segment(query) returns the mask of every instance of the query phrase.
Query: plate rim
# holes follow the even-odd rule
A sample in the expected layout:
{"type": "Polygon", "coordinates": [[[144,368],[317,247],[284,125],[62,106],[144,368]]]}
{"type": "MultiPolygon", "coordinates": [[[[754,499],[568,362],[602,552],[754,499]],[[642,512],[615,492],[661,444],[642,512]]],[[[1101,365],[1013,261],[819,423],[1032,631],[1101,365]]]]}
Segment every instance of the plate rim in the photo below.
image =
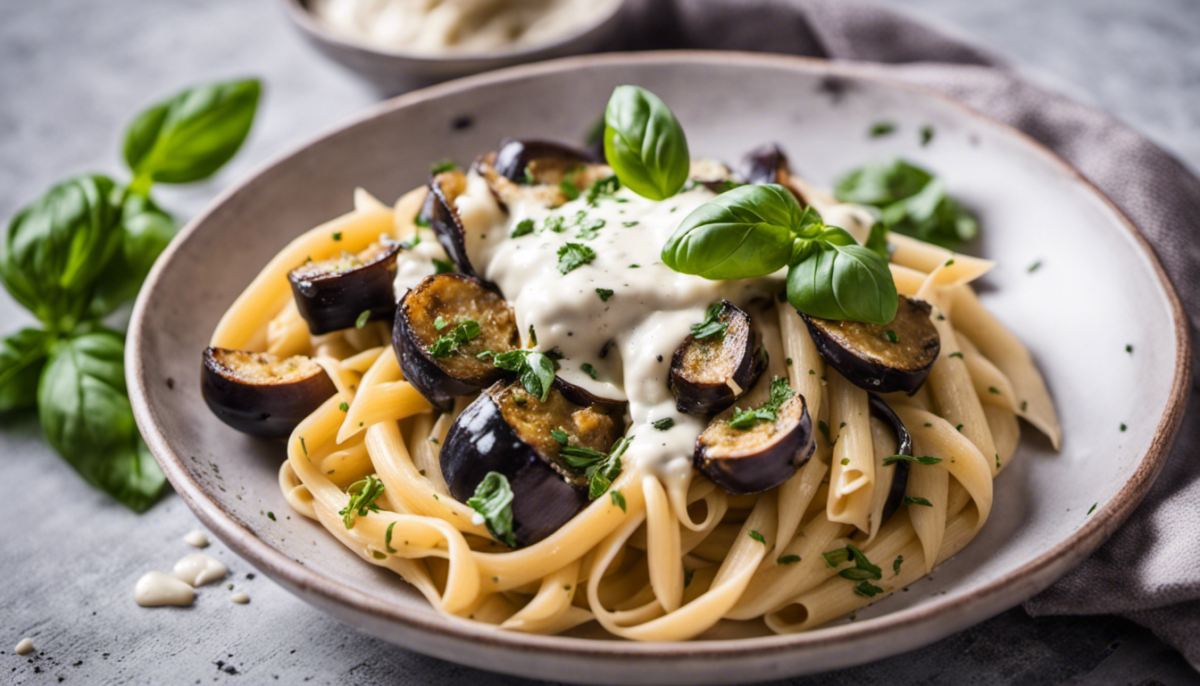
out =
{"type": "MultiPolygon", "coordinates": [[[[991,604],[992,615],[1022,602],[1054,582],[1098,548],[1130,515],[1147,493],[1166,460],[1182,422],[1187,400],[1192,361],[1189,322],[1173,283],[1144,234],[1105,193],[1067,161],[1028,134],[941,93],[880,74],[868,63],[833,62],[813,57],[735,51],[675,50],[582,55],[511,67],[442,83],[385,100],[333,125],[262,164],[223,191],[180,231],[150,272],[136,302],[128,325],[131,338],[126,354],[126,376],[134,417],[151,451],[167,477],[193,513],[230,548],[293,591],[302,590],[381,622],[403,625],[406,629],[511,652],[552,652],[564,657],[645,659],[706,659],[772,657],[797,649],[813,650],[855,641],[885,638],[895,630],[948,616],[966,605],[991,604]],[[537,635],[500,631],[435,614],[412,614],[403,607],[352,588],[308,568],[258,537],[231,513],[206,496],[199,482],[187,471],[185,458],[174,451],[157,421],[157,410],[149,405],[147,369],[141,352],[147,300],[182,243],[228,200],[318,142],[392,111],[482,86],[595,66],[733,62],[739,66],[781,68],[821,76],[847,77],[934,98],[1011,135],[1106,205],[1149,261],[1166,296],[1174,322],[1176,352],[1171,389],[1163,415],[1133,474],[1115,495],[1069,537],[1011,572],[967,593],[848,624],[794,634],[682,642],[638,642],[537,635]]],[[[930,643],[963,628],[947,621],[948,630],[933,629],[909,645],[894,644],[865,659],[832,659],[840,665],[862,663],[930,643]]]]}

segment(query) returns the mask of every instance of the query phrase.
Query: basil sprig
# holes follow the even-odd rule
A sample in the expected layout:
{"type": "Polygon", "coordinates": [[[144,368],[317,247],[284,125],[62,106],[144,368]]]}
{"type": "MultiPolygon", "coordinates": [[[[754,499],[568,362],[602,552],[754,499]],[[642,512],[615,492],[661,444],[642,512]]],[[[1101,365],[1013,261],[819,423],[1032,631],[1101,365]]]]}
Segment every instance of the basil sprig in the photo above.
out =
{"type": "Polygon", "coordinates": [[[123,150],[134,179],[126,186],[105,175],[80,175],[58,183],[13,216],[0,240],[0,280],[15,300],[33,313],[42,325],[0,338],[0,414],[36,406],[48,442],[89,482],[138,512],[147,509],[163,491],[166,481],[136,430],[124,380],[124,335],[106,328],[100,320],[134,297],[156,259],[176,232],[176,221],[150,198],[154,182],[180,183],[209,177],[235,153],[246,137],[257,106],[260,87],[257,81],[246,80],[193,87],[143,111],[128,129],[123,150]]]}
{"type": "Polygon", "coordinates": [[[925,169],[899,158],[895,158],[872,163],[850,171],[837,182],[835,192],[839,200],[874,206],[880,210],[879,226],[953,249],[962,242],[972,239],[978,232],[978,221],[947,193],[944,181],[925,169]]]}
{"type": "Polygon", "coordinates": [[[620,184],[651,200],[662,200],[678,193],[687,180],[690,168],[690,158],[686,136],[681,126],[667,105],[653,93],[637,86],[623,85],[614,89],[605,111],[604,149],[607,162],[613,169],[620,184]]]}
{"type": "Polygon", "coordinates": [[[898,294],[885,258],[879,252],[858,244],[846,230],[826,225],[812,207],[801,208],[792,193],[780,184],[739,186],[698,207],[684,219],[662,250],[662,262],[676,271],[715,280],[743,279],[764,276],[788,267],[787,294],[789,302],[802,313],[823,318],[885,324],[894,318],[898,304],[898,294]]]}

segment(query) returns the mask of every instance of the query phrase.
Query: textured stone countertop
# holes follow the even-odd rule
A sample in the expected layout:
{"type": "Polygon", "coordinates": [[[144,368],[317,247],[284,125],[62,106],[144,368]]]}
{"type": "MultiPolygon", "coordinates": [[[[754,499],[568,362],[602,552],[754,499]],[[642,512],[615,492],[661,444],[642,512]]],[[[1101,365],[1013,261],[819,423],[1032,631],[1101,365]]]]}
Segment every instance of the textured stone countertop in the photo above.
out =
{"type": "MultiPolygon", "coordinates": [[[[35,416],[0,417],[0,684],[228,683],[351,684],[526,683],[426,658],[363,635],[303,603],[261,576],[217,542],[207,550],[230,566],[229,582],[252,598],[248,605],[233,605],[221,586],[201,587],[194,608],[142,610],[132,602],[133,584],[145,570],[164,569],[191,550],[180,538],[199,524],[178,497],[172,494],[140,518],[86,486],[42,441],[35,416]],[[11,649],[24,636],[32,637],[38,652],[21,658],[11,649]]],[[[119,131],[138,108],[189,83],[236,74],[259,74],[269,87],[251,141],[228,168],[208,183],[159,193],[161,202],[180,216],[191,216],[225,186],[257,166],[379,99],[373,91],[311,50],[288,26],[277,3],[267,0],[5,0],[0,6],[0,218],[5,218],[68,172],[119,170],[119,131]]],[[[1126,2],[1122,0],[899,0],[899,4],[927,15],[1039,73],[1044,81],[1120,116],[1200,170],[1200,4],[1189,0],[1126,2]]],[[[927,648],[863,667],[789,681],[795,684],[966,684],[971,683],[1182,684],[1200,681],[1175,652],[1127,620],[1111,617],[1030,619],[1018,608],[927,648]]],[[[29,316],[0,291],[0,332],[29,323],[29,316]]]]}

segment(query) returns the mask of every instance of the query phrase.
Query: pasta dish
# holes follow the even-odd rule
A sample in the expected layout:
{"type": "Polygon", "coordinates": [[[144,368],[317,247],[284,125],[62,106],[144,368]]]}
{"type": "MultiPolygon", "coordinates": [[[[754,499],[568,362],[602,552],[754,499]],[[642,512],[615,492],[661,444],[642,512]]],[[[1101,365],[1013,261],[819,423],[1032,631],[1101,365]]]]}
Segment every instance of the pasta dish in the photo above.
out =
{"type": "Polygon", "coordinates": [[[691,158],[682,128],[662,101],[643,89],[622,85],[608,102],[602,153],[536,140],[506,140],[465,169],[437,164],[428,184],[387,205],[359,189],[353,211],[304,233],[271,260],[228,310],[204,353],[203,392],[210,409],[236,430],[287,442],[278,482],[292,509],[318,522],[365,562],[394,571],[419,590],[438,611],[509,630],[553,634],[593,621],[616,638],[674,642],[699,636],[723,619],[761,622],[776,634],[809,630],[906,587],[972,541],[992,511],[994,479],[1016,455],[1022,418],[1058,445],[1061,433],[1046,385],[1021,342],[984,308],[970,284],[994,264],[881,228],[876,210],[838,200],[793,174],[782,148],[771,143],[752,150],[735,171],[718,161],[691,158]]]}

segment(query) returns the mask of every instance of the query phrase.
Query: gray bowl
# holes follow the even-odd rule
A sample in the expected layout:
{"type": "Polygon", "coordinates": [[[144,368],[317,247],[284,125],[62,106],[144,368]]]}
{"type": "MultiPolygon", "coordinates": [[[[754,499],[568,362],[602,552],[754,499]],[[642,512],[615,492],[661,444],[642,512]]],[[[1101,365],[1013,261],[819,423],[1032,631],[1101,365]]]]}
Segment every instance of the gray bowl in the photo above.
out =
{"type": "Polygon", "coordinates": [[[308,9],[309,0],[281,0],[288,17],[306,39],[322,53],[370,82],[387,94],[393,94],[442,81],[513,65],[593,52],[612,47],[619,26],[624,0],[614,1],[610,10],[594,23],[586,25],[554,42],[526,48],[477,54],[457,54],[441,57],[384,48],[335,33],[326,28],[308,9]]]}

